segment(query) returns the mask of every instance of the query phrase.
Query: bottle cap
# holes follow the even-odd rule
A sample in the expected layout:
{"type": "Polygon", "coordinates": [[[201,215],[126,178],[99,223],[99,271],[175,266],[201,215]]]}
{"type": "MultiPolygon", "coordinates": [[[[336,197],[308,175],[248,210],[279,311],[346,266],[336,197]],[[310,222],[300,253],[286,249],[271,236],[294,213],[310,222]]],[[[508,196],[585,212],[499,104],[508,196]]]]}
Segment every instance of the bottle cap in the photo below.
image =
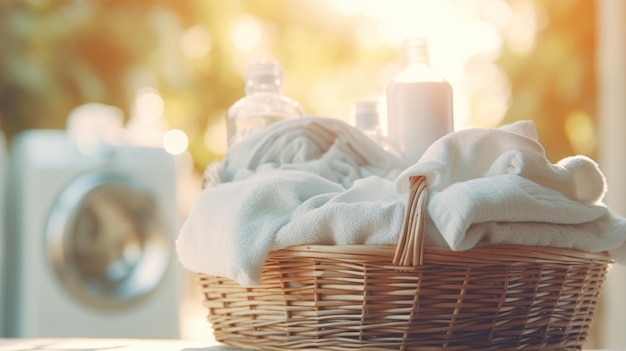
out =
{"type": "Polygon", "coordinates": [[[355,123],[358,129],[373,129],[379,127],[379,120],[378,101],[372,99],[370,100],[359,100],[353,103],[353,107],[355,119],[355,123]]]}
{"type": "Polygon", "coordinates": [[[262,59],[258,60],[255,60],[248,63],[246,75],[247,81],[256,84],[281,85],[283,76],[283,72],[279,62],[275,60],[267,59],[262,59]]]}
{"type": "Polygon", "coordinates": [[[407,63],[424,63],[429,64],[429,59],[428,40],[423,37],[411,37],[404,41],[403,49],[404,48],[405,59],[407,63]]]}

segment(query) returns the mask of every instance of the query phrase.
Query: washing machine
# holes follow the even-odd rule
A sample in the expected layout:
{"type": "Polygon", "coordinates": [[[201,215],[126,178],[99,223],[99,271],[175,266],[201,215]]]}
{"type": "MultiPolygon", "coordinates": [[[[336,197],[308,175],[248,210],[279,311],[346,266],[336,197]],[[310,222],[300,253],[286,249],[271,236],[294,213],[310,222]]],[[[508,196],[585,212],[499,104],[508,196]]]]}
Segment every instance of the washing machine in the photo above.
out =
{"type": "Polygon", "coordinates": [[[12,204],[9,208],[7,238],[8,259],[7,268],[7,305],[3,311],[6,334],[11,337],[179,338],[179,285],[173,245],[178,224],[176,200],[176,172],[173,158],[162,149],[100,143],[98,147],[84,150],[62,130],[29,130],[15,137],[10,146],[10,157],[13,161],[10,170],[8,196],[12,204]]]}

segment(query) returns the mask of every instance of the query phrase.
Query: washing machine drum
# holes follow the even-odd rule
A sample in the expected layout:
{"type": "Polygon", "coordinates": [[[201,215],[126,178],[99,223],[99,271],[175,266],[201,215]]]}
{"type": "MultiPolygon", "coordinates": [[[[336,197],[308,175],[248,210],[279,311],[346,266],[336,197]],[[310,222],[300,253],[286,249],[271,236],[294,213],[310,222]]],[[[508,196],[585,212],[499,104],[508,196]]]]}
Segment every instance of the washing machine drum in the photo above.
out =
{"type": "Polygon", "coordinates": [[[91,172],[78,177],[63,190],[51,210],[46,233],[48,256],[60,282],[75,299],[89,306],[102,309],[125,308],[138,302],[155,289],[165,274],[170,260],[171,245],[168,233],[168,224],[155,198],[145,185],[128,175],[100,172],[91,172]]]}

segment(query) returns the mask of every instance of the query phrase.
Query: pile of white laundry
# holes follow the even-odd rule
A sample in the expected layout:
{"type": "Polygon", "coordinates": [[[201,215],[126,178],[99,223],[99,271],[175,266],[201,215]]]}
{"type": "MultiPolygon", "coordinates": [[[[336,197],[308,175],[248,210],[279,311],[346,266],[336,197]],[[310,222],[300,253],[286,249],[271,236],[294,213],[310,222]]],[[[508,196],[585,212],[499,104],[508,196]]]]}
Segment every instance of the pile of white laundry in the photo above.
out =
{"type": "Polygon", "coordinates": [[[524,121],[494,129],[467,129],[452,133],[436,141],[416,164],[409,165],[387,152],[347,123],[331,118],[308,117],[276,123],[250,138],[232,146],[224,160],[210,165],[205,172],[206,186],[199,194],[177,240],[178,257],[185,268],[194,272],[230,278],[246,286],[258,284],[264,262],[269,252],[294,245],[311,244],[342,245],[353,244],[376,245],[396,245],[399,235],[409,190],[409,177],[426,175],[430,194],[427,210],[426,245],[448,247],[453,250],[466,250],[482,244],[514,244],[570,248],[592,252],[609,251],[617,262],[626,264],[626,220],[613,214],[603,203],[606,187],[605,178],[595,162],[584,156],[569,157],[555,164],[548,162],[532,121],[524,121]]]}

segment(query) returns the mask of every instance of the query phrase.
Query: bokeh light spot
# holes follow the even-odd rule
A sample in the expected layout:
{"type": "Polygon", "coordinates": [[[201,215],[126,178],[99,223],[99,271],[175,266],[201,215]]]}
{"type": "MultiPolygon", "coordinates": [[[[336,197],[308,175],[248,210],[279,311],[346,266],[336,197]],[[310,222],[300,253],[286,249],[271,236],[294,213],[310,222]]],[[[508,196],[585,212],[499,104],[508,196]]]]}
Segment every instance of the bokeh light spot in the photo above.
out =
{"type": "Polygon", "coordinates": [[[161,96],[157,90],[152,88],[145,87],[140,89],[137,93],[135,104],[136,112],[137,117],[141,119],[144,118],[151,119],[162,116],[164,107],[164,102],[161,96]]]}
{"type": "Polygon", "coordinates": [[[575,153],[589,155],[593,152],[596,146],[597,142],[595,134],[594,122],[588,114],[579,110],[570,114],[566,120],[565,127],[566,134],[575,153]]]}
{"type": "Polygon", "coordinates": [[[235,24],[232,33],[232,40],[235,47],[244,52],[249,52],[253,51],[259,47],[261,43],[261,30],[258,21],[249,16],[242,16],[235,24]]]}
{"type": "Polygon", "coordinates": [[[181,154],[187,150],[188,144],[188,138],[185,132],[181,130],[175,129],[167,131],[163,138],[163,146],[165,150],[169,153],[173,155],[177,155],[181,154]]]}
{"type": "Polygon", "coordinates": [[[186,30],[181,37],[181,47],[182,51],[187,57],[194,58],[201,58],[207,55],[212,50],[212,42],[209,33],[204,26],[198,25],[194,25],[186,30]]]}

